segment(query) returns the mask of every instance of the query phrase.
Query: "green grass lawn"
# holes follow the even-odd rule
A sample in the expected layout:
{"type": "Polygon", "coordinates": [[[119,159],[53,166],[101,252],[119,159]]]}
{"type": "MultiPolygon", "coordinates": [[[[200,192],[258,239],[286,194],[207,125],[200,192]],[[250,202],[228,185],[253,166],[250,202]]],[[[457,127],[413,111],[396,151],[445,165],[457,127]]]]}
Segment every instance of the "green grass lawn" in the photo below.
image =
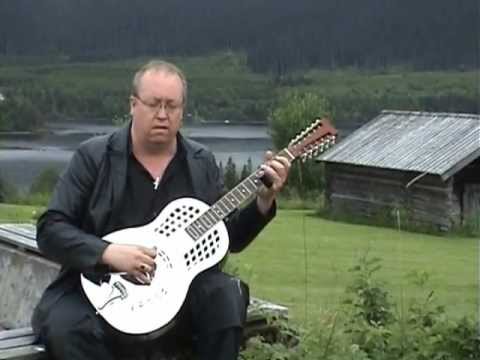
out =
{"type": "Polygon", "coordinates": [[[35,206],[17,205],[0,203],[0,223],[13,222],[13,223],[20,222],[33,222],[38,215],[41,210],[39,206],[35,206]]]}
{"type": "MultiPolygon", "coordinates": [[[[291,317],[302,323],[306,317],[312,322],[326,312],[335,311],[345,296],[345,290],[352,277],[348,269],[355,265],[360,257],[368,251],[370,257],[381,257],[382,268],[377,274],[379,278],[387,283],[387,288],[400,309],[402,301],[405,307],[412,298],[425,297],[431,290],[435,291],[438,304],[446,306],[447,313],[457,317],[466,315],[477,318],[478,310],[478,261],[479,239],[454,236],[441,237],[382,228],[329,221],[313,216],[314,211],[300,210],[279,210],[277,217],[243,253],[229,256],[231,264],[239,270],[242,276],[250,284],[252,295],[289,306],[291,317]],[[430,277],[425,289],[421,289],[414,285],[408,275],[414,271],[428,273],[430,277]]],[[[39,207],[0,204],[0,222],[11,222],[34,221],[35,213],[41,211],[39,207]]]]}
{"type": "Polygon", "coordinates": [[[291,316],[302,323],[306,317],[313,322],[325,312],[335,311],[345,296],[345,290],[353,275],[347,270],[357,263],[360,256],[368,252],[371,257],[379,257],[383,260],[381,270],[376,273],[379,278],[387,283],[387,288],[400,309],[407,306],[412,298],[426,297],[430,290],[434,290],[438,304],[446,306],[446,313],[456,317],[464,315],[477,317],[478,303],[478,239],[455,236],[441,237],[382,228],[329,221],[313,216],[313,211],[280,210],[276,218],[244,253],[230,256],[231,263],[250,284],[252,295],[289,306],[291,316]],[[422,289],[415,285],[408,274],[414,271],[429,273],[429,279],[426,286],[422,289]]]}

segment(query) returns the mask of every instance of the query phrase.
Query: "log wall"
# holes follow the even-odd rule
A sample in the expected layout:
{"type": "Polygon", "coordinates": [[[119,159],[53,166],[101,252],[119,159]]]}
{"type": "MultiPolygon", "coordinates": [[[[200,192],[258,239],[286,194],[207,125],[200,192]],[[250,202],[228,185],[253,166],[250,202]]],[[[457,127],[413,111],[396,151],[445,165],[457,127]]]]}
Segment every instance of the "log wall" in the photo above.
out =
{"type": "Polygon", "coordinates": [[[414,172],[407,172],[334,163],[327,163],[325,170],[327,184],[326,189],[326,203],[328,211],[335,217],[350,216],[395,224],[400,214],[400,223],[415,227],[446,231],[461,223],[461,198],[454,190],[453,179],[443,181],[439,176],[431,175],[425,175],[414,172]]]}

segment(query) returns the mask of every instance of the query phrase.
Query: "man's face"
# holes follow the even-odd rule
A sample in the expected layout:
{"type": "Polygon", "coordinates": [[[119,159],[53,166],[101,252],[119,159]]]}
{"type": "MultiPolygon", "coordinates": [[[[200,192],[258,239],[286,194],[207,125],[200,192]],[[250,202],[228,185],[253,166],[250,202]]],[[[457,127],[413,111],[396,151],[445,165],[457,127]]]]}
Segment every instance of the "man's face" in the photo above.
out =
{"type": "Polygon", "coordinates": [[[145,73],[141,79],[138,90],[138,94],[132,96],[130,100],[130,113],[133,119],[132,128],[135,134],[136,138],[148,146],[157,145],[169,145],[174,142],[178,131],[181,126],[183,115],[183,87],[181,79],[175,74],[171,74],[161,71],[150,70],[145,73]]]}

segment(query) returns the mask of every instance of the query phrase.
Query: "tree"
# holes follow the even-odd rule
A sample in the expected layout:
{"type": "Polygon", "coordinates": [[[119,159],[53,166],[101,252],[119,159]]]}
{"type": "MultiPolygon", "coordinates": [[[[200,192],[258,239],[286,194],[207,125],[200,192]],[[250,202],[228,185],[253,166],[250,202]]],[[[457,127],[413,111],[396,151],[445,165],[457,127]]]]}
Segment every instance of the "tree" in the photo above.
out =
{"type": "Polygon", "coordinates": [[[236,166],[231,157],[229,157],[227,163],[225,167],[224,178],[225,185],[228,190],[232,189],[238,182],[238,178],[236,168],[236,166]]]}
{"type": "Polygon", "coordinates": [[[243,165],[242,171],[240,177],[241,181],[242,180],[246,178],[251,174],[253,170],[252,161],[250,157],[249,157],[246,164],[243,165]]]}
{"type": "MultiPolygon", "coordinates": [[[[313,93],[304,93],[297,91],[293,91],[284,96],[269,117],[269,124],[274,145],[277,149],[281,149],[287,146],[290,141],[316,118],[332,117],[333,110],[328,100],[313,93]]],[[[323,186],[323,176],[322,167],[318,164],[296,162],[292,168],[289,177],[289,187],[297,190],[301,196],[305,196],[309,190],[320,190],[323,186]]]]}
{"type": "Polygon", "coordinates": [[[12,96],[7,94],[7,99],[1,102],[0,103],[0,130],[5,131],[15,131],[34,130],[39,128],[44,123],[45,119],[36,106],[34,105],[30,99],[21,95],[12,96]]]}

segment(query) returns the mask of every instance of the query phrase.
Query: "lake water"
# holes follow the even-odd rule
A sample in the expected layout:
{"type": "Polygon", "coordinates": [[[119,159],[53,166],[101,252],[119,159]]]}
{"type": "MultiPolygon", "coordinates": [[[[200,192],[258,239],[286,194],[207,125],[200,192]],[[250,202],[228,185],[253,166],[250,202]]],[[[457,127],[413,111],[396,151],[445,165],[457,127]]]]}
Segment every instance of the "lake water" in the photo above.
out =
{"type": "MultiPolygon", "coordinates": [[[[70,159],[74,151],[81,142],[93,136],[109,133],[115,130],[115,126],[88,124],[55,124],[50,126],[48,134],[33,137],[27,134],[12,134],[0,136],[0,177],[14,185],[20,190],[27,191],[37,175],[47,168],[52,167],[62,170],[70,159]]],[[[202,124],[194,126],[187,126],[182,130],[185,135],[209,147],[217,157],[217,162],[222,162],[224,166],[231,155],[239,172],[250,157],[254,166],[261,163],[265,151],[273,147],[265,125],[202,124]]]]}

